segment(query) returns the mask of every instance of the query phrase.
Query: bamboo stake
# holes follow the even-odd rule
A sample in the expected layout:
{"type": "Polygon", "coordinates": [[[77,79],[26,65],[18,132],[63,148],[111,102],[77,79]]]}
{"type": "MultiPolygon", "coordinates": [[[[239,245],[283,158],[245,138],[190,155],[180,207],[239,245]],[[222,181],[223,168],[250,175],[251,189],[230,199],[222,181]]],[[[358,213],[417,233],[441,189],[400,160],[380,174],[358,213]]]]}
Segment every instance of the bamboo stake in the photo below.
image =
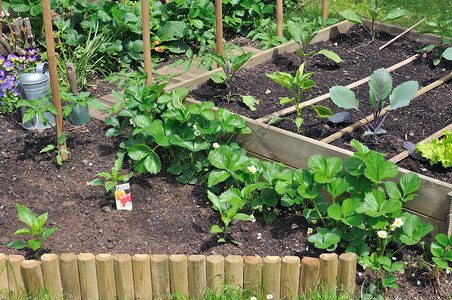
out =
{"type": "MultiPolygon", "coordinates": [[[[445,127],[439,130],[428,137],[422,140],[421,143],[426,143],[431,140],[435,138],[438,138],[442,136],[444,131],[447,130],[452,130],[452,124],[450,124],[445,127]]],[[[397,163],[409,156],[409,154],[408,150],[406,150],[396,155],[390,159],[389,160],[395,163],[397,163]]]]}
{"type": "Polygon", "coordinates": [[[61,297],[63,294],[63,290],[59,263],[59,259],[58,255],[54,254],[45,254],[41,256],[41,263],[43,276],[46,288],[50,294],[54,297],[61,297]]]}
{"type": "Polygon", "coordinates": [[[297,298],[298,294],[300,273],[300,258],[295,256],[286,256],[282,259],[281,282],[281,298],[293,299],[297,298]]]}
{"type": "Polygon", "coordinates": [[[148,300],[152,299],[152,291],[150,255],[146,254],[136,254],[132,257],[133,275],[134,279],[135,295],[135,299],[140,300],[148,299],[148,300]]]}
{"type": "Polygon", "coordinates": [[[141,0],[142,22],[143,47],[144,63],[144,69],[148,76],[145,83],[146,86],[152,86],[152,68],[151,53],[150,30],[150,25],[149,0],[141,0]]]}
{"type": "MultiPolygon", "coordinates": [[[[4,253],[0,253],[0,299],[2,295],[2,292],[6,292],[8,289],[8,284],[7,269],[6,264],[7,266],[7,257],[4,253]]],[[[1,6],[0,8],[1,10],[1,6]]]]}
{"type": "MultiPolygon", "coordinates": [[[[363,126],[365,124],[374,120],[374,115],[370,115],[358,121],[351,125],[346,127],[335,133],[321,140],[321,142],[330,143],[335,140],[341,137],[346,133],[351,132],[356,129],[363,126]]],[[[435,88],[444,83],[452,78],[452,71],[451,73],[436,81],[428,85],[423,88],[418,90],[412,99],[414,99],[427,92],[435,88]]],[[[390,107],[389,105],[384,107],[381,112],[381,116],[385,115],[390,107]]]]}
{"type": "Polygon", "coordinates": [[[128,254],[118,254],[114,256],[114,266],[117,296],[120,299],[134,299],[134,287],[133,282],[132,261],[132,257],[128,254]]]}
{"type": "Polygon", "coordinates": [[[262,258],[259,256],[245,256],[244,261],[244,289],[252,290],[258,293],[260,288],[262,285],[262,275],[263,267],[262,258]]]}
{"type": "MultiPolygon", "coordinates": [[[[50,0],[41,0],[42,2],[43,19],[44,23],[45,35],[46,46],[51,88],[53,104],[59,114],[55,116],[56,124],[56,130],[57,138],[64,134],[63,121],[62,111],[58,81],[57,64],[55,56],[54,42],[53,35],[51,13],[50,0]]],[[[60,154],[63,161],[68,160],[68,154],[63,150],[67,150],[66,142],[62,143],[64,144],[59,145],[60,150],[60,154]]]]}
{"type": "Polygon", "coordinates": [[[81,295],[82,299],[88,299],[93,300],[99,298],[96,267],[95,255],[90,253],[82,253],[77,256],[78,267],[80,279],[81,295]]]}
{"type": "Polygon", "coordinates": [[[446,196],[444,208],[445,208],[445,219],[443,231],[445,233],[449,236],[452,234],[452,191],[446,195],[446,196]]]}
{"type": "Polygon", "coordinates": [[[239,289],[242,289],[243,285],[243,258],[242,256],[234,255],[228,255],[225,259],[225,281],[228,286],[239,289]]]}
{"type": "Polygon", "coordinates": [[[323,0],[322,3],[322,18],[325,23],[328,17],[328,0],[323,0]]]}
{"type": "Polygon", "coordinates": [[[187,259],[187,255],[170,255],[169,258],[170,275],[171,295],[179,291],[179,295],[188,296],[188,280],[187,259]]]}
{"type": "Polygon", "coordinates": [[[276,13],[277,31],[277,36],[279,37],[283,37],[283,0],[276,0],[276,13]]]}
{"type": "MultiPolygon", "coordinates": [[[[279,116],[284,116],[292,113],[296,111],[296,106],[292,106],[279,111],[260,118],[255,120],[256,121],[265,123],[269,121],[274,117],[279,116]]],[[[300,106],[303,108],[309,105],[315,104],[322,101],[330,98],[330,94],[328,93],[323,95],[322,95],[306,101],[300,103],[300,106]]],[[[402,61],[387,68],[388,71],[391,72],[415,60],[419,57],[419,54],[416,54],[402,61]]],[[[351,89],[361,85],[369,81],[370,75],[366,77],[361,79],[346,86],[346,88],[351,89]]]]}
{"type": "Polygon", "coordinates": [[[21,263],[21,271],[22,277],[24,281],[26,289],[33,298],[37,298],[38,293],[44,290],[44,284],[42,271],[40,262],[33,260],[23,260],[21,263]]]}
{"type": "Polygon", "coordinates": [[[338,257],[336,253],[322,253],[320,256],[320,274],[319,272],[320,282],[321,287],[329,290],[333,290],[337,285],[337,281],[336,276],[337,278],[338,262],[338,257]]]}
{"type": "Polygon", "coordinates": [[[60,268],[61,278],[64,296],[64,299],[81,299],[81,295],[80,284],[76,255],[71,253],[65,253],[60,255],[60,268]]]}
{"type": "Polygon", "coordinates": [[[189,297],[192,298],[201,299],[204,295],[207,287],[206,272],[206,257],[203,255],[190,255],[188,258],[188,267],[189,289],[189,297]]]}
{"type": "Polygon", "coordinates": [[[21,255],[9,255],[8,258],[7,263],[8,281],[10,294],[12,299],[16,299],[22,295],[25,290],[25,286],[21,274],[21,266],[20,268],[21,263],[25,258],[21,255]]]}
{"type": "Polygon", "coordinates": [[[307,257],[303,257],[301,261],[300,284],[300,290],[306,297],[308,300],[311,293],[317,290],[320,268],[320,263],[319,259],[315,258],[307,257]]]}
{"type": "Polygon", "coordinates": [[[357,255],[354,253],[344,253],[339,256],[338,275],[338,285],[342,292],[344,292],[351,296],[353,294],[355,286],[356,276],[357,255]]]}
{"type": "Polygon", "coordinates": [[[222,0],[215,0],[215,6],[216,26],[216,51],[218,55],[223,55],[223,30],[222,17],[223,19],[222,10],[222,0]]]}
{"type": "Polygon", "coordinates": [[[225,260],[223,256],[219,255],[208,255],[206,264],[207,272],[206,270],[207,282],[207,287],[216,293],[217,297],[221,295],[222,289],[224,282],[225,263],[224,262],[225,260]]]}
{"type": "Polygon", "coordinates": [[[420,21],[407,29],[403,32],[397,36],[395,37],[385,44],[383,46],[379,47],[379,50],[381,50],[383,49],[401,37],[419,25],[427,19],[427,17],[426,17],[420,21]]]}
{"type": "Polygon", "coordinates": [[[168,295],[170,292],[170,282],[168,262],[168,256],[161,254],[151,255],[151,264],[152,284],[153,296],[159,298],[164,299],[168,299],[168,295]]]}
{"type": "Polygon", "coordinates": [[[116,287],[114,271],[114,267],[113,256],[110,254],[97,254],[96,257],[96,269],[98,286],[99,298],[103,300],[104,299],[115,299],[117,294],[116,293],[116,287]]]}
{"type": "Polygon", "coordinates": [[[273,295],[272,299],[279,300],[281,294],[280,290],[281,286],[281,258],[277,256],[267,256],[263,258],[263,286],[264,296],[273,295]]]}

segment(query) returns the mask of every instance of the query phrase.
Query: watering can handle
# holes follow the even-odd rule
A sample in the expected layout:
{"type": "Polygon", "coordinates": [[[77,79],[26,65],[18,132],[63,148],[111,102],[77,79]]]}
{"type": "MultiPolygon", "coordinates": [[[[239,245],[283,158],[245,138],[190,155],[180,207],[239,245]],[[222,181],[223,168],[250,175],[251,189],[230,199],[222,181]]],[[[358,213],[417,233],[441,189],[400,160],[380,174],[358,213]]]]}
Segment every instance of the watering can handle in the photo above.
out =
{"type": "Polygon", "coordinates": [[[48,72],[48,66],[47,62],[40,62],[37,64],[36,71],[38,73],[43,73],[47,74],[48,72]]]}
{"type": "Polygon", "coordinates": [[[72,62],[68,62],[67,64],[66,62],[66,69],[68,78],[72,93],[76,96],[78,94],[78,90],[76,76],[73,64],[72,62]]]}

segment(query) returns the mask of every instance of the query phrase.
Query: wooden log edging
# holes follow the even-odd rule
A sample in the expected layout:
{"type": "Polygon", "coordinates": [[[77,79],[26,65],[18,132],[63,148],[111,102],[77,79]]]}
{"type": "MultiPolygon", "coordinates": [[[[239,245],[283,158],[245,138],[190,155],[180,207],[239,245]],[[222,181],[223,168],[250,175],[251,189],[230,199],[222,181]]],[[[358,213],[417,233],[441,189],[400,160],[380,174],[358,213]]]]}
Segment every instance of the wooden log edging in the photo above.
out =
{"type": "Polygon", "coordinates": [[[8,291],[13,299],[24,293],[28,293],[33,296],[50,285],[61,287],[48,291],[54,296],[64,295],[64,299],[136,299],[169,298],[169,293],[183,295],[200,300],[208,288],[219,294],[224,284],[256,291],[263,290],[265,296],[271,294],[274,299],[286,298],[290,299],[301,292],[308,293],[317,290],[319,283],[329,287],[338,287],[347,292],[353,292],[355,285],[357,255],[352,253],[339,255],[330,253],[321,254],[320,259],[307,257],[286,256],[282,258],[278,256],[246,256],[230,255],[226,257],[219,255],[159,255],[137,254],[132,257],[128,254],[97,254],[83,253],[77,256],[73,254],[46,254],[43,261],[27,260],[21,255],[7,255],[0,253],[0,295],[8,291]]]}

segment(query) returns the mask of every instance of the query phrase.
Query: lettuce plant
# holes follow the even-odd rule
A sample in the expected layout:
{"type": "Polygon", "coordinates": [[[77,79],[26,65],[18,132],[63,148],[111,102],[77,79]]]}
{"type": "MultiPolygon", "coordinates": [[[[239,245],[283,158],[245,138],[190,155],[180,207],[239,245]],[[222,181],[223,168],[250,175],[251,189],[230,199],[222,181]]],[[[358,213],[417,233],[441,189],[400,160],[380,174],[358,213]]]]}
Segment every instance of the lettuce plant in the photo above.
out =
{"type": "Polygon", "coordinates": [[[416,145],[416,150],[420,152],[424,158],[428,159],[431,165],[438,164],[436,163],[441,163],[444,168],[448,168],[452,167],[452,131],[444,130],[443,135],[446,136],[442,139],[435,138],[426,143],[420,143],[416,145]]]}

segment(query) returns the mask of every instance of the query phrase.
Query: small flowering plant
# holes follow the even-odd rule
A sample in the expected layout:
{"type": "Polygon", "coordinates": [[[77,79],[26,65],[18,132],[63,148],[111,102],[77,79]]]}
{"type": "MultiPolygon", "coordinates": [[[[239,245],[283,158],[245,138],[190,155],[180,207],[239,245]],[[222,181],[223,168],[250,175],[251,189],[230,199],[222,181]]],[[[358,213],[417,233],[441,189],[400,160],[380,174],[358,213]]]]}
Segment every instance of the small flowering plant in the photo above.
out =
{"type": "Polygon", "coordinates": [[[18,88],[19,82],[19,76],[24,73],[31,72],[35,72],[36,65],[40,60],[40,56],[36,49],[29,49],[26,56],[17,56],[13,54],[9,54],[6,58],[0,55],[0,113],[5,113],[17,110],[20,106],[20,93],[18,88]]]}

